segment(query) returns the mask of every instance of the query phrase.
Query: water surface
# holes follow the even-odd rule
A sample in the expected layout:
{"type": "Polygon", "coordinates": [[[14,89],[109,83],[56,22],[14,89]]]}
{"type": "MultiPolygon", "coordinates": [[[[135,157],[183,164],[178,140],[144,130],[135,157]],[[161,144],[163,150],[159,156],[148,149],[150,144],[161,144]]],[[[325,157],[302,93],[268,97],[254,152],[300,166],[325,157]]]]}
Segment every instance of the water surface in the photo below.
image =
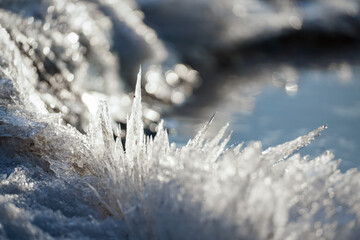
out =
{"type": "MultiPolygon", "coordinates": [[[[360,149],[358,145],[360,138],[360,65],[352,56],[344,55],[344,50],[339,57],[324,57],[326,61],[313,57],[301,60],[307,64],[297,63],[288,59],[284,61],[257,61],[238,66],[236,71],[231,71],[223,75],[217,75],[215,83],[210,82],[206,89],[202,91],[187,105],[167,117],[168,125],[176,130],[170,135],[171,139],[181,145],[186,143],[187,139],[193,135],[198,128],[210,118],[213,113],[217,112],[213,135],[221,125],[229,122],[233,134],[229,145],[258,140],[262,142],[264,148],[276,145],[295,138],[308,132],[322,125],[327,124],[329,128],[310,146],[300,151],[303,155],[308,154],[314,157],[327,150],[334,152],[336,157],[342,159],[341,169],[360,168],[360,149]]],[[[294,60],[294,56],[289,57],[294,60]]]]}

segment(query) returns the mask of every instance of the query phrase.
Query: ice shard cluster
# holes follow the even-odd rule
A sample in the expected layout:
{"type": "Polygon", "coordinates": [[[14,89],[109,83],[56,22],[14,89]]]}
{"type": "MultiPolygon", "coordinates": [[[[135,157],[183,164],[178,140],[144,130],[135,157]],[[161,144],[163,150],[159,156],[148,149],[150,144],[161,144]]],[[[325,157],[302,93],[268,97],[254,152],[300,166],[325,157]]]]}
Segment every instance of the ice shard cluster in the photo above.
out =
{"type": "Polygon", "coordinates": [[[143,129],[140,81],[139,75],[132,108],[128,120],[125,149],[120,138],[114,139],[118,131],[113,132],[106,102],[101,102],[87,133],[83,134],[70,125],[64,124],[61,114],[49,113],[32,84],[35,72],[30,62],[22,56],[7,32],[2,27],[0,37],[1,60],[0,157],[0,235],[2,239],[246,239],[357,239],[360,235],[359,229],[360,209],[360,174],[355,168],[343,173],[338,169],[339,161],[334,161],[332,153],[326,152],[312,160],[293,152],[307,145],[323,130],[324,126],[294,140],[263,151],[260,141],[244,146],[227,147],[226,125],[214,138],[204,138],[210,123],[206,124],[186,146],[179,148],[169,143],[166,130],[159,123],[157,135],[153,138],[144,135],[143,129]]]}
{"type": "MultiPolygon", "coordinates": [[[[97,1],[30,1],[12,1],[2,0],[0,15],[0,235],[0,239],[360,239],[360,176],[357,169],[351,169],[343,174],[338,168],[340,162],[328,151],[313,159],[299,155],[296,151],[310,143],[326,126],[321,127],[292,141],[264,150],[260,142],[228,147],[229,137],[226,125],[213,137],[205,137],[211,121],[205,125],[187,145],[178,148],[175,143],[169,143],[167,132],[160,121],[155,137],[145,136],[144,131],[140,74],[137,79],[135,95],[127,122],[125,145],[121,139],[121,129],[113,130],[113,117],[105,101],[97,102],[92,88],[84,89],[81,80],[111,82],[117,77],[115,56],[111,54],[110,43],[105,26],[110,26],[105,14],[126,17],[132,2],[119,1],[124,4],[121,12],[115,13],[109,10],[115,1],[101,1],[104,12],[98,14],[97,1]],[[60,16],[75,16],[80,13],[101,17],[93,23],[81,23],[60,16]],[[24,6],[40,19],[28,18],[16,14],[17,4],[24,6]],[[87,39],[93,40],[92,44],[97,45],[89,52],[83,52],[87,39]],[[77,34],[79,25],[96,27],[93,31],[82,30],[85,35],[77,34]],[[87,108],[98,109],[91,121],[92,111],[87,108]],[[46,19],[43,25],[39,25],[42,18],[46,19]],[[57,18],[59,14],[61,19],[54,21],[51,17],[57,18]],[[55,30],[47,32],[50,27],[55,30]]],[[[112,92],[122,88],[117,84],[114,89],[108,88],[100,91],[113,106],[128,99],[129,95],[112,92]]],[[[127,23],[130,27],[139,20],[131,13],[127,23]]],[[[336,1],[328,1],[332,7],[336,1]]]]}

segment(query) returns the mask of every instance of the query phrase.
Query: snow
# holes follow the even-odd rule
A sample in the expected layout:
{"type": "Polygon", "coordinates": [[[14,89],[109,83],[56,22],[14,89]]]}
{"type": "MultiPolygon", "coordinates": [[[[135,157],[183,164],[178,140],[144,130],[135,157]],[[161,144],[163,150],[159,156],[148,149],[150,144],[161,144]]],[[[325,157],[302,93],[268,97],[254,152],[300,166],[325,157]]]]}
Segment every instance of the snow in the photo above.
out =
{"type": "MultiPolygon", "coordinates": [[[[130,114],[127,118],[127,128],[124,147],[121,138],[122,129],[113,129],[113,116],[106,101],[100,101],[96,112],[89,124],[84,124],[84,133],[64,121],[67,112],[53,113],[46,107],[50,103],[69,108],[76,113],[78,107],[87,111],[85,106],[76,106],[70,101],[64,105],[50,94],[36,89],[41,59],[33,59],[15,44],[25,36],[46,35],[35,26],[9,31],[7,26],[0,26],[0,239],[270,239],[358,239],[360,235],[360,175],[358,169],[351,169],[344,173],[339,170],[339,162],[329,150],[314,159],[299,155],[296,151],[312,142],[327,126],[322,126],[299,138],[264,150],[260,141],[232,147],[227,146],[231,134],[227,134],[228,124],[221,128],[216,136],[208,138],[206,134],[213,118],[184,146],[179,148],[168,140],[168,134],[161,121],[157,127],[157,134],[154,138],[144,135],[143,108],[141,101],[141,71],[138,76],[130,114]],[[13,38],[10,34],[18,34],[19,38],[13,38]]],[[[55,30],[49,38],[61,42],[70,50],[69,56],[62,56],[55,62],[69,83],[74,79],[66,66],[76,69],[75,74],[76,79],[89,79],[96,82],[96,74],[111,83],[117,77],[116,60],[109,49],[110,41],[108,35],[109,21],[102,17],[95,26],[98,30],[89,32],[89,39],[98,32],[102,43],[92,60],[80,61],[82,54],[76,43],[81,37],[74,31],[80,26],[86,26],[72,19],[63,21],[72,26],[63,34],[55,30]],[[93,76],[86,71],[101,61],[100,67],[93,76]],[[101,53],[101,49],[106,54],[97,60],[101,53]]],[[[56,4],[57,11],[70,12],[75,18],[79,13],[91,15],[91,3],[82,2],[70,4],[65,10],[60,1],[48,1],[56,4]]],[[[77,83],[68,89],[75,99],[86,94],[92,109],[94,102],[98,102],[92,89],[79,90],[77,83]]],[[[7,18],[24,20],[20,16],[1,10],[1,24],[7,18]]],[[[119,86],[112,89],[102,89],[107,101],[119,86]]],[[[113,1],[102,0],[103,4],[112,7],[113,1]]],[[[124,9],[125,13],[117,12],[120,18],[132,10],[124,9]]],[[[29,17],[28,24],[39,21],[29,17]]],[[[41,46],[46,46],[47,42],[38,41],[41,46]]],[[[140,18],[133,17],[135,23],[140,18]]],[[[78,21],[91,18],[87,16],[78,21]]],[[[53,45],[51,51],[57,50],[53,45]]]]}
{"type": "MultiPolygon", "coordinates": [[[[94,239],[98,238],[163,239],[235,239],[319,239],[356,239],[359,235],[360,204],[359,197],[359,172],[354,168],[342,174],[338,168],[339,163],[329,151],[312,160],[293,153],[297,150],[307,145],[324,130],[324,126],[294,140],[275,147],[263,150],[260,142],[251,143],[246,147],[238,146],[227,148],[226,126],[220,130],[217,136],[208,139],[204,136],[212,120],[206,124],[186,146],[178,149],[174,143],[170,144],[162,122],[158,127],[158,132],[154,139],[143,134],[142,110],[139,73],[126,136],[125,151],[119,136],[115,141],[107,104],[102,101],[87,134],[82,134],[72,127],[62,123],[60,115],[47,113],[41,108],[34,108],[30,100],[36,92],[23,76],[7,74],[10,70],[21,73],[21,68],[26,69],[30,65],[15,65],[4,57],[9,66],[1,69],[3,78],[1,88],[3,92],[11,92],[11,98],[6,94],[1,94],[2,124],[7,127],[1,129],[0,232],[2,238],[9,239],[25,237],[31,239],[73,238],[94,239]],[[28,84],[26,91],[20,86],[28,84]]],[[[2,29],[1,48],[5,56],[20,56],[17,48],[7,48],[13,43],[2,29]]]]}

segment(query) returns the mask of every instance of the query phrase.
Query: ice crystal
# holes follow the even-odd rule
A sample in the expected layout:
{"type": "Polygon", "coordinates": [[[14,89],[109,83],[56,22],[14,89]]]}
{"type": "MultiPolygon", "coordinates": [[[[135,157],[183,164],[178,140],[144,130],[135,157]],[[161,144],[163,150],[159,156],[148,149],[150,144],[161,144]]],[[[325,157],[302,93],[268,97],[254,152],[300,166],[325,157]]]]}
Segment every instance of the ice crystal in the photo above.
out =
{"type": "Polygon", "coordinates": [[[0,239],[24,238],[35,239],[65,238],[72,239],[124,238],[137,239],[356,239],[360,236],[359,224],[360,214],[360,176],[358,170],[352,169],[343,174],[338,170],[339,161],[333,160],[333,154],[327,151],[315,158],[302,157],[294,151],[309,144],[326,126],[321,127],[303,136],[278,146],[263,150],[260,142],[228,148],[227,126],[223,127],[215,137],[209,139],[204,135],[212,122],[207,123],[187,145],[178,149],[174,143],[170,144],[162,122],[158,126],[157,134],[154,138],[144,135],[139,73],[132,109],[128,118],[125,147],[120,139],[119,128],[114,134],[106,102],[101,102],[87,134],[82,134],[71,126],[63,124],[61,115],[48,113],[31,82],[37,77],[28,60],[22,55],[5,30],[1,28],[0,41],[1,56],[0,83],[0,239]]]}
{"type": "Polygon", "coordinates": [[[333,156],[329,151],[312,160],[293,153],[300,148],[309,144],[326,126],[321,127],[292,141],[263,151],[260,142],[251,143],[242,150],[241,146],[227,149],[228,136],[223,140],[227,125],[211,140],[206,140],[205,133],[211,121],[202,128],[196,136],[181,148],[169,144],[167,133],[161,122],[158,128],[158,132],[154,139],[144,136],[141,118],[141,98],[138,80],[132,111],[128,119],[128,129],[126,137],[126,148],[124,152],[120,141],[112,141],[113,132],[108,124],[107,111],[103,104],[98,115],[98,134],[96,140],[92,140],[92,144],[99,144],[103,150],[94,158],[93,167],[106,188],[104,197],[97,194],[101,201],[111,214],[125,220],[132,236],[136,238],[175,239],[231,239],[235,238],[254,239],[314,239],[322,237],[326,239],[349,238],[357,238],[360,212],[360,203],[356,194],[360,186],[357,181],[359,174],[357,170],[351,170],[343,175],[338,169],[339,161],[333,161],[333,156]]]}

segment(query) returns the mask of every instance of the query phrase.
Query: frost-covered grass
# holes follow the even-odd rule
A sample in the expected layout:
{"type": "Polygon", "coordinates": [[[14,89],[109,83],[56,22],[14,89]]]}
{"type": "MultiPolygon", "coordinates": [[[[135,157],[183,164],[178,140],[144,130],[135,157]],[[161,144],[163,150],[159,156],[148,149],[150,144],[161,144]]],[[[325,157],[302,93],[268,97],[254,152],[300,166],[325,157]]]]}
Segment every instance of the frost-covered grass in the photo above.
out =
{"type": "Polygon", "coordinates": [[[128,118],[125,149],[119,137],[115,140],[106,103],[101,103],[97,114],[87,134],[82,134],[71,126],[63,124],[61,114],[48,114],[31,83],[31,79],[36,77],[31,65],[19,52],[5,30],[1,29],[0,48],[3,54],[1,63],[0,154],[0,238],[58,239],[120,238],[137,239],[357,239],[360,235],[360,174],[355,168],[342,174],[338,168],[339,161],[334,161],[332,153],[326,152],[312,160],[293,152],[309,144],[325,127],[321,127],[304,136],[275,147],[263,150],[260,142],[228,148],[227,126],[223,127],[215,137],[206,140],[205,133],[210,124],[206,124],[186,146],[178,149],[174,143],[170,144],[162,123],[158,127],[157,135],[153,138],[144,135],[143,129],[140,84],[139,76],[131,112],[128,118]]]}

